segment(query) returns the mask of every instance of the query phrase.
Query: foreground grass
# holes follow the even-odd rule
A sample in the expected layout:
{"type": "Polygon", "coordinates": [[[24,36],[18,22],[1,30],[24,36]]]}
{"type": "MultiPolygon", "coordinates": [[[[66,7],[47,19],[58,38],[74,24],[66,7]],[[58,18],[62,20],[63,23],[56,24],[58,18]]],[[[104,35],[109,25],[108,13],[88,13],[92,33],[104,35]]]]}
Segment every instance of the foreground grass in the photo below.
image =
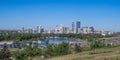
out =
{"type": "Polygon", "coordinates": [[[40,59],[40,57],[38,56],[32,59],[35,60],[120,60],[120,46],[117,47],[113,47],[105,48],[101,48],[89,51],[84,51],[79,53],[75,53],[67,55],[55,57],[44,59],[40,59]]]}

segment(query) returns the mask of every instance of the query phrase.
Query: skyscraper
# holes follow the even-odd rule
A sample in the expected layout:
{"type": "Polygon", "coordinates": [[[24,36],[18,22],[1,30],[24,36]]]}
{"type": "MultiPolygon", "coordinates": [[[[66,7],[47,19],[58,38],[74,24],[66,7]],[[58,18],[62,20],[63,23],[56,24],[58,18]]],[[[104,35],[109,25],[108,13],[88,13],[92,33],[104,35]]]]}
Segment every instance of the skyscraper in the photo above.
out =
{"type": "Polygon", "coordinates": [[[72,23],[72,29],[73,33],[75,29],[75,25],[73,21],[72,23]]]}
{"type": "Polygon", "coordinates": [[[61,26],[59,28],[59,33],[63,34],[64,32],[64,27],[62,23],[61,26]]]}
{"type": "Polygon", "coordinates": [[[76,24],[76,33],[79,33],[80,29],[80,24],[81,26],[80,21],[77,21],[76,24]]]}
{"type": "Polygon", "coordinates": [[[92,33],[93,31],[94,33],[95,28],[94,30],[94,27],[89,27],[92,33]]]}
{"type": "Polygon", "coordinates": [[[25,28],[23,26],[22,28],[22,32],[24,33],[25,32],[25,28]]]}
{"type": "Polygon", "coordinates": [[[41,33],[42,29],[42,26],[37,26],[37,33],[41,33]]]}

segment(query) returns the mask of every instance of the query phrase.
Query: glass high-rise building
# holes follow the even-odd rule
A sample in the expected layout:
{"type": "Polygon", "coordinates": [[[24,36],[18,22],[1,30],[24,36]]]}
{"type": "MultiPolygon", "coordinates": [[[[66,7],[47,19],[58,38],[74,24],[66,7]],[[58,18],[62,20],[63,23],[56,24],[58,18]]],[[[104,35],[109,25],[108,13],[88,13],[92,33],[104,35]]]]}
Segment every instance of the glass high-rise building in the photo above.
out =
{"type": "Polygon", "coordinates": [[[22,32],[24,33],[25,32],[25,28],[23,26],[22,28],[22,32]]]}
{"type": "Polygon", "coordinates": [[[42,29],[42,26],[37,26],[37,33],[41,33],[42,29]]]}
{"type": "Polygon", "coordinates": [[[81,24],[80,21],[77,21],[76,24],[76,33],[79,33],[81,24]]]}
{"type": "Polygon", "coordinates": [[[72,31],[76,30],[75,29],[75,25],[73,21],[72,23],[72,31]]]}

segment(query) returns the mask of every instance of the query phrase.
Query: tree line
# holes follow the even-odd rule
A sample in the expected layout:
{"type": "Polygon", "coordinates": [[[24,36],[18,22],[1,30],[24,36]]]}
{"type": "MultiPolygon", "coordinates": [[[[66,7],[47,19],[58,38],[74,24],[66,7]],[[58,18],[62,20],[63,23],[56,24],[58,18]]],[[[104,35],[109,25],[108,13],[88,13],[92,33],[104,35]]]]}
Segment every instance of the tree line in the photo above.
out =
{"type": "Polygon", "coordinates": [[[0,51],[0,59],[5,60],[11,59],[9,58],[12,57],[16,60],[32,60],[33,57],[38,56],[43,56],[43,59],[45,57],[46,58],[50,58],[51,57],[64,55],[71,54],[73,52],[77,53],[88,50],[92,50],[98,48],[107,47],[103,44],[105,43],[99,40],[93,40],[95,41],[91,41],[91,45],[86,48],[90,48],[89,49],[85,49],[85,47],[81,47],[81,46],[77,44],[76,43],[74,47],[71,47],[68,43],[62,42],[61,44],[57,45],[52,45],[48,44],[46,48],[40,48],[37,46],[32,46],[32,45],[31,43],[28,47],[27,45],[22,51],[21,49],[19,50],[10,52],[7,48],[6,44],[5,43],[3,47],[0,51]]]}
{"type": "Polygon", "coordinates": [[[34,40],[39,39],[44,39],[45,37],[45,35],[43,34],[33,34],[21,33],[0,33],[0,41],[4,41],[4,40],[8,41],[19,40],[25,40],[36,39],[34,40]]]}
{"type": "Polygon", "coordinates": [[[103,36],[100,34],[34,34],[30,33],[32,34],[22,33],[0,33],[0,41],[4,41],[4,40],[8,41],[19,40],[32,40],[30,39],[38,40],[42,40],[46,37],[55,37],[66,38],[64,37],[71,38],[77,38],[85,40],[91,40],[99,38],[107,37],[111,37],[115,35],[109,35],[103,36]]]}

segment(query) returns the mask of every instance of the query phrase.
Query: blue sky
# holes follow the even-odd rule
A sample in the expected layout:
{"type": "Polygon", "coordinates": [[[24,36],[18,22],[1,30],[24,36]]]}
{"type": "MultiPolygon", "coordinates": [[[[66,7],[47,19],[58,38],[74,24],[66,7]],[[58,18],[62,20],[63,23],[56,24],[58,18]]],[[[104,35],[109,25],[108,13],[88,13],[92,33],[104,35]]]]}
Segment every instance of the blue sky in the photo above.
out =
{"type": "Polygon", "coordinates": [[[66,26],[71,27],[71,24],[72,22],[81,21],[81,25],[84,26],[94,26],[96,29],[97,30],[117,31],[120,31],[120,1],[118,0],[0,0],[0,29],[21,29],[21,27],[32,28],[36,28],[36,26],[41,25],[45,28],[47,29],[51,29],[58,25],[62,24],[66,26]]]}

